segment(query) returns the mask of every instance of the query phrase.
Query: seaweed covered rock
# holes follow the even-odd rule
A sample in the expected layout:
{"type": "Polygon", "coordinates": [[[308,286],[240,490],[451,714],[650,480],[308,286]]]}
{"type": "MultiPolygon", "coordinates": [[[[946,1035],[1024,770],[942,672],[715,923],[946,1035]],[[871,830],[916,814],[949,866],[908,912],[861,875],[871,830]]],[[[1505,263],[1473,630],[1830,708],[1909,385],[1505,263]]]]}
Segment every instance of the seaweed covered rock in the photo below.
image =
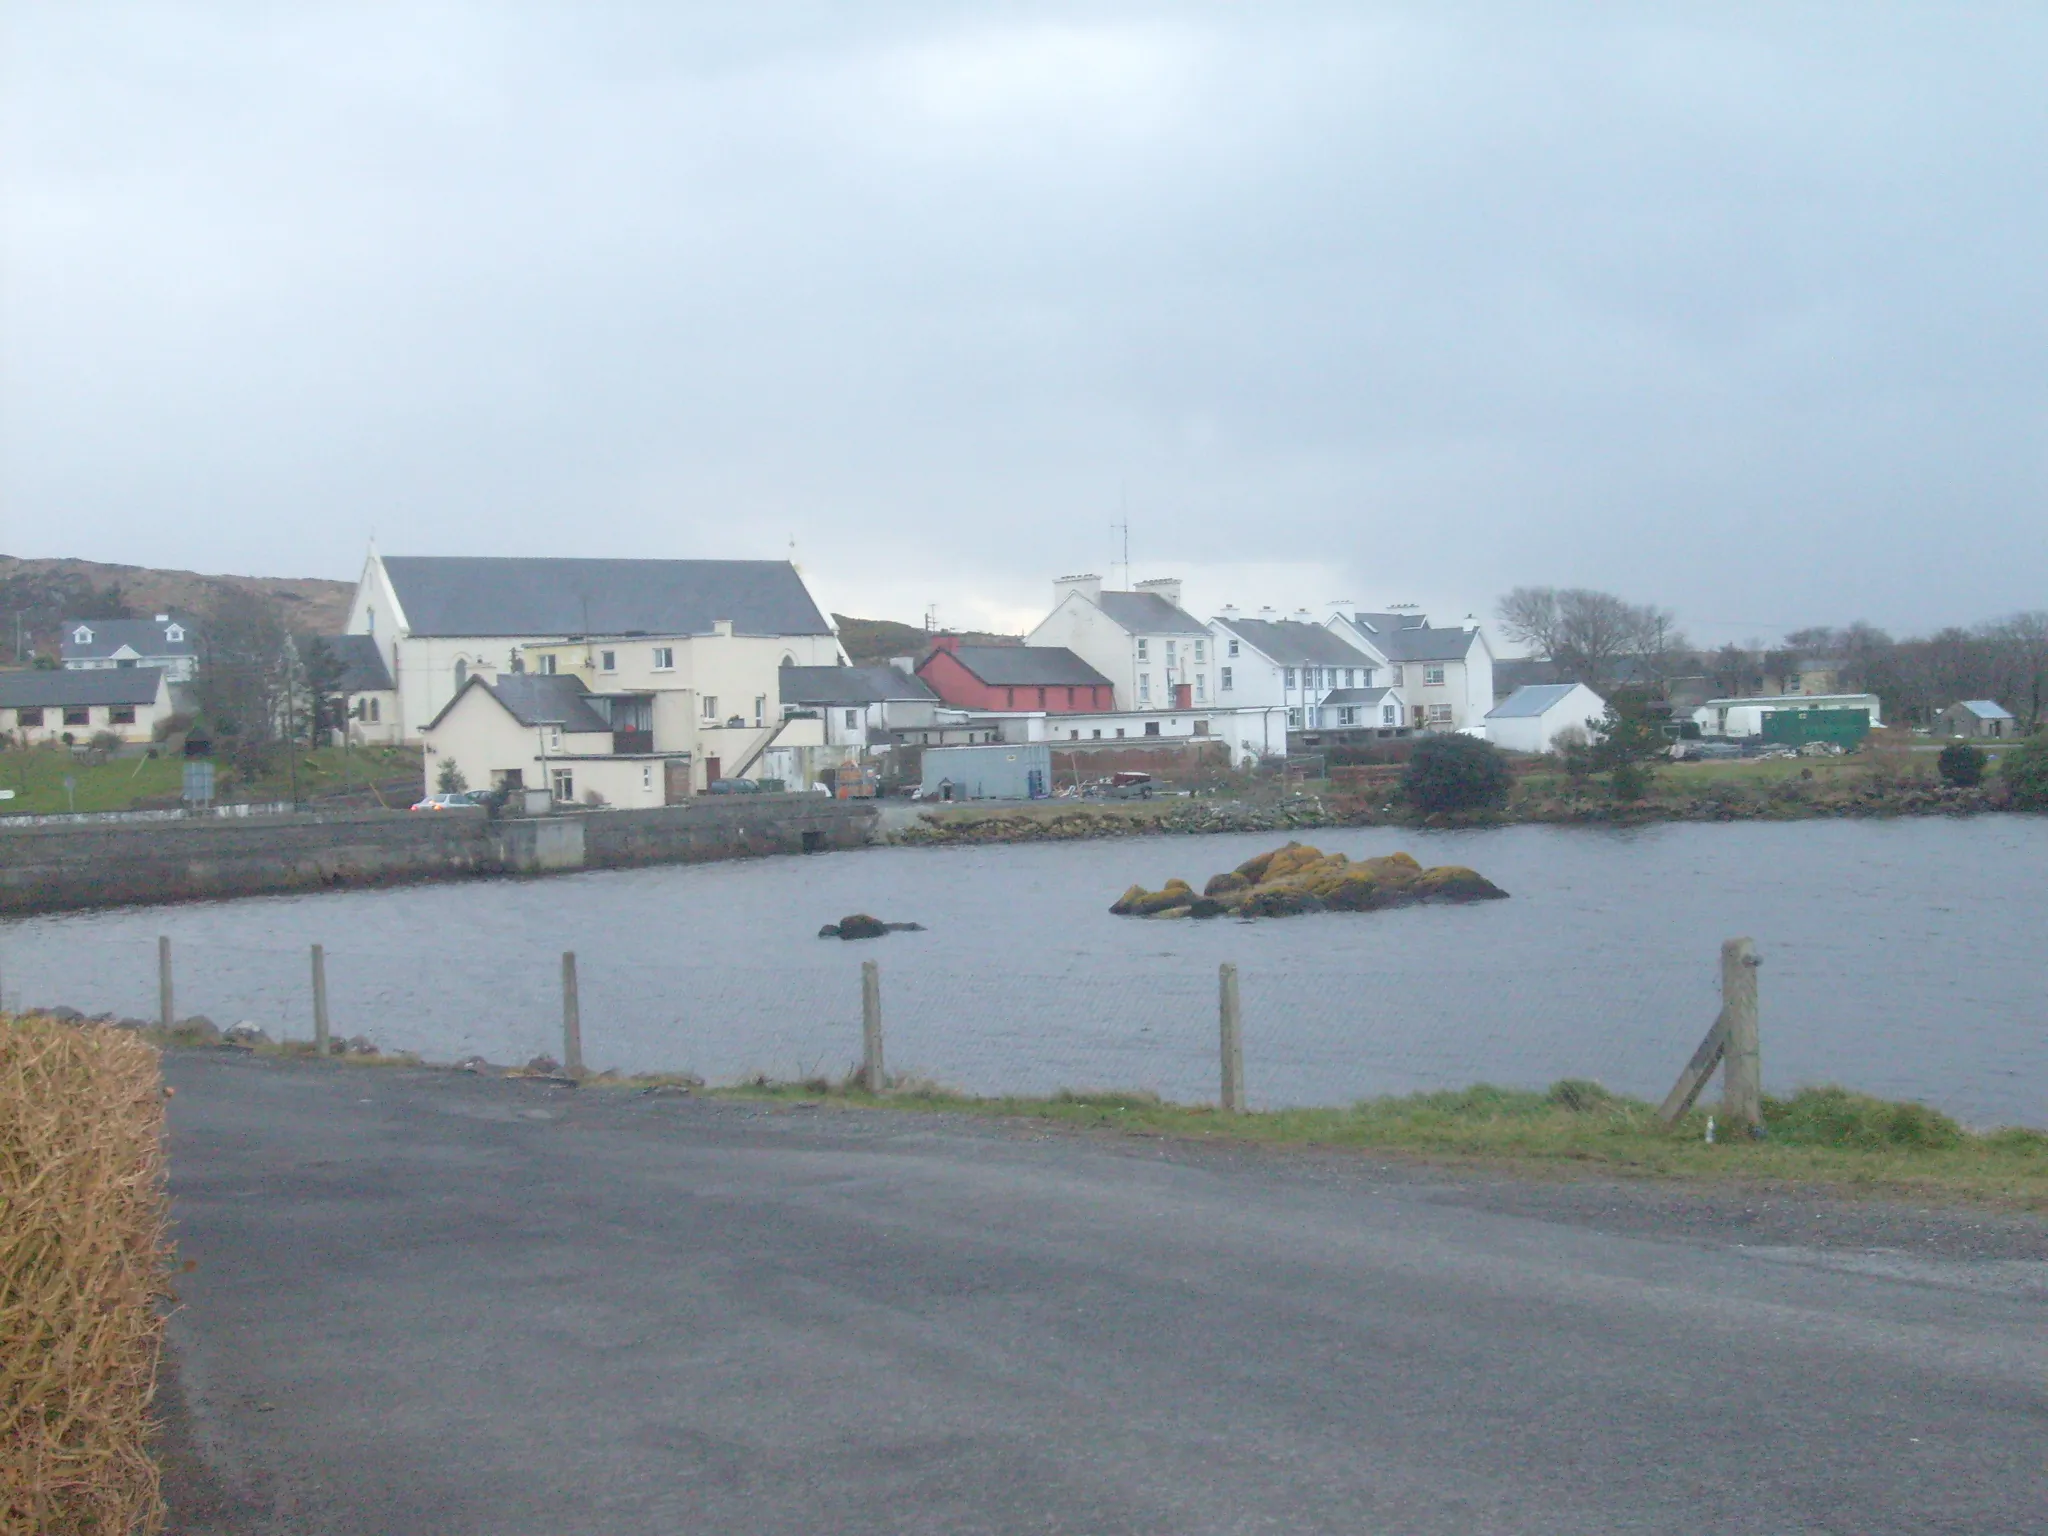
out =
{"type": "Polygon", "coordinates": [[[1319,911],[1365,911],[1430,902],[1456,903],[1501,898],[1507,894],[1471,869],[1456,865],[1427,869],[1405,852],[1353,861],[1343,853],[1327,854],[1312,846],[1293,841],[1210,879],[1199,897],[1185,881],[1173,879],[1155,893],[1133,884],[1110,909],[1115,914],[1166,918],[1223,916],[1272,917],[1319,911]]]}
{"type": "MultiPolygon", "coordinates": [[[[890,929],[884,921],[864,913],[855,913],[842,918],[830,936],[849,941],[853,940],[879,938],[885,936],[890,929]]],[[[821,930],[821,937],[826,936],[821,930]]]]}

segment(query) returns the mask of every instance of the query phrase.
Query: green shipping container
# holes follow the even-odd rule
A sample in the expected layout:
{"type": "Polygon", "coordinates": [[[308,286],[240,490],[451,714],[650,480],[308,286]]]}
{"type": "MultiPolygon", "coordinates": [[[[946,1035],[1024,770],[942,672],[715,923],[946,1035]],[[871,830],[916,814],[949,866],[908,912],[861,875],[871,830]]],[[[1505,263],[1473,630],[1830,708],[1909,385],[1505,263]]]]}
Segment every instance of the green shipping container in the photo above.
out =
{"type": "Polygon", "coordinates": [[[1797,747],[1813,742],[1829,742],[1847,749],[1857,747],[1870,732],[1870,715],[1868,709],[1780,709],[1767,712],[1762,717],[1762,739],[1766,742],[1797,747]]]}

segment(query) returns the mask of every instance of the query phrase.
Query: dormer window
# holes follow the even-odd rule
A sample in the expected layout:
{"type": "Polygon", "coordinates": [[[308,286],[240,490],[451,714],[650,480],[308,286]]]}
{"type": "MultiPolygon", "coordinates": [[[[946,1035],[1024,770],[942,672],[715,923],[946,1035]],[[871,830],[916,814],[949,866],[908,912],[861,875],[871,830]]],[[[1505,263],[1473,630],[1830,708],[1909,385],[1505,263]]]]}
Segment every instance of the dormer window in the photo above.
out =
{"type": "Polygon", "coordinates": [[[165,628],[165,638],[168,643],[181,643],[185,638],[185,632],[182,626],[172,623],[165,628]]]}
{"type": "Polygon", "coordinates": [[[74,643],[80,645],[89,644],[93,639],[93,632],[89,627],[81,626],[74,630],[73,637],[74,643]]]}

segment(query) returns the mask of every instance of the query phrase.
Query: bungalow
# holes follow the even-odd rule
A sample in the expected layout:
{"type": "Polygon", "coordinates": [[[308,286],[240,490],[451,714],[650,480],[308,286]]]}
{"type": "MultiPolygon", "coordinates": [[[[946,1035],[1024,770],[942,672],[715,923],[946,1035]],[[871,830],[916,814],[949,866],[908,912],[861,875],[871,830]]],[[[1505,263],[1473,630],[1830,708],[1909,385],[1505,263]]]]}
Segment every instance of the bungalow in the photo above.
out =
{"type": "Polygon", "coordinates": [[[60,659],[64,670],[161,669],[173,685],[192,681],[197,671],[196,631],[190,619],[164,612],[149,619],[67,619],[61,628],[60,659]]]}
{"type": "Polygon", "coordinates": [[[1129,591],[1104,591],[1099,575],[1064,577],[1054,582],[1054,605],[1048,616],[1024,638],[1027,649],[1065,648],[1113,685],[1114,707],[1126,711],[1207,709],[1217,702],[1210,630],[1180,606],[1183,585],[1176,579],[1145,580],[1129,591]]]}
{"type": "Polygon", "coordinates": [[[1485,716],[1486,737],[1494,745],[1513,751],[1536,754],[1553,753],[1570,731],[1586,737],[1592,724],[1605,716],[1607,701],[1581,683],[1548,683],[1523,686],[1485,716]]]}
{"type": "Polygon", "coordinates": [[[426,793],[434,793],[450,764],[470,788],[548,789],[555,803],[642,807],[677,803],[690,795],[689,754],[655,752],[651,736],[631,721],[631,699],[591,694],[575,676],[510,674],[494,679],[474,676],[423,730],[426,793]]]}
{"type": "Polygon", "coordinates": [[[1944,732],[1951,736],[1985,739],[2005,739],[2018,735],[2018,722],[2010,712],[1994,700],[1971,700],[1958,702],[1941,711],[1939,716],[1944,732]]]}
{"type": "Polygon", "coordinates": [[[82,746],[101,733],[110,733],[126,745],[154,741],[159,724],[174,714],[167,673],[161,668],[118,667],[103,669],[13,671],[0,673],[0,732],[10,732],[24,745],[54,742],[82,746]]]}
{"type": "Polygon", "coordinates": [[[947,706],[976,711],[1036,710],[1059,714],[1106,712],[1118,707],[1113,681],[1069,648],[1052,645],[988,646],[962,645],[955,636],[940,636],[915,673],[947,706]]]}

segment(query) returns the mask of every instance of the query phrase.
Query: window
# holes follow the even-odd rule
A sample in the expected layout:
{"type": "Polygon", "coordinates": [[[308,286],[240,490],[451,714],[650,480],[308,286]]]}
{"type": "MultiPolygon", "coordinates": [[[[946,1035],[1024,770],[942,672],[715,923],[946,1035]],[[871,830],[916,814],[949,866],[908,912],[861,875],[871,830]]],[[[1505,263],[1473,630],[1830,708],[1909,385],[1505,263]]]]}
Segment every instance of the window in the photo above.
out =
{"type": "Polygon", "coordinates": [[[1047,705],[1047,691],[1045,687],[1041,686],[1037,688],[1037,704],[1040,709],[1044,709],[1047,705]]]}
{"type": "Polygon", "coordinates": [[[1165,662],[1170,671],[1176,660],[1177,654],[1177,642],[1170,639],[1165,642],[1165,662]]]}
{"type": "Polygon", "coordinates": [[[547,742],[549,750],[558,751],[562,748],[563,736],[561,728],[557,726],[548,726],[547,731],[547,742]]]}
{"type": "Polygon", "coordinates": [[[381,721],[381,701],[373,697],[368,701],[370,721],[374,723],[381,721]]]}
{"type": "Polygon", "coordinates": [[[1115,729],[1115,737],[1120,740],[1126,736],[1125,728],[1119,727],[1115,729]]]}
{"type": "Polygon", "coordinates": [[[1444,686],[1446,679],[1446,669],[1442,666],[1429,666],[1424,669],[1424,686],[1444,686]]]}
{"type": "Polygon", "coordinates": [[[22,728],[37,728],[44,726],[44,711],[40,708],[23,708],[16,711],[17,727],[22,728]]]}
{"type": "Polygon", "coordinates": [[[1398,725],[1397,707],[1392,704],[1385,704],[1382,708],[1382,722],[1388,726],[1398,725]]]}
{"type": "Polygon", "coordinates": [[[1078,741],[1080,738],[1080,733],[1078,728],[1070,729],[1070,740],[1078,741]]]}
{"type": "Polygon", "coordinates": [[[718,701],[715,695],[706,694],[701,696],[701,709],[703,721],[714,722],[718,719],[718,701]]]}
{"type": "Polygon", "coordinates": [[[1136,643],[1136,656],[1138,661],[1147,661],[1149,657],[1149,641],[1144,638],[1139,638],[1136,643]]]}
{"type": "Polygon", "coordinates": [[[376,611],[374,606],[366,607],[366,633],[375,636],[376,611]]]}
{"type": "Polygon", "coordinates": [[[1210,735],[1210,722],[1206,720],[1198,720],[1193,722],[1192,730],[1194,735],[1200,737],[1210,735]]]}
{"type": "Polygon", "coordinates": [[[1294,707],[1287,710],[1287,725],[1289,729],[1300,729],[1302,725],[1302,710],[1298,707],[1294,707]]]}
{"type": "Polygon", "coordinates": [[[133,725],[136,720],[136,710],[134,705],[118,705],[110,707],[109,716],[109,723],[116,725],[133,725]]]}
{"type": "Polygon", "coordinates": [[[651,791],[653,784],[653,778],[651,765],[642,765],[642,785],[643,791],[651,791]]]}
{"type": "Polygon", "coordinates": [[[175,624],[169,624],[165,631],[165,640],[170,643],[181,643],[185,637],[185,632],[182,626],[175,624]]]}
{"type": "Polygon", "coordinates": [[[1194,697],[1198,700],[1206,700],[1206,673],[1196,673],[1195,680],[1194,697]]]}
{"type": "Polygon", "coordinates": [[[616,651],[607,649],[600,652],[600,671],[608,673],[615,672],[617,668],[616,651]]]}
{"type": "Polygon", "coordinates": [[[555,800],[563,802],[572,802],[574,798],[574,785],[572,771],[564,769],[554,769],[551,774],[552,795],[555,800]]]}
{"type": "Polygon", "coordinates": [[[1355,669],[1347,668],[1344,669],[1343,686],[1347,688],[1356,686],[1354,682],[1355,673],[1355,669]]]}
{"type": "Polygon", "coordinates": [[[93,638],[93,632],[89,627],[81,626],[74,630],[73,635],[74,643],[80,645],[89,644],[93,638]]]}
{"type": "Polygon", "coordinates": [[[652,648],[652,662],[654,670],[674,670],[674,652],[672,647],[659,646],[652,648]]]}
{"type": "Polygon", "coordinates": [[[1427,721],[1433,725],[1448,725],[1452,723],[1453,715],[1451,707],[1447,704],[1430,704],[1428,708],[1427,721]]]}
{"type": "Polygon", "coordinates": [[[62,712],[63,724],[67,726],[88,726],[90,722],[90,707],[65,707],[62,712]]]}
{"type": "Polygon", "coordinates": [[[1295,669],[1291,667],[1283,668],[1283,688],[1292,690],[1296,685],[1296,676],[1295,669]]]}
{"type": "Polygon", "coordinates": [[[468,664],[466,660],[458,658],[454,667],[454,682],[456,691],[460,692],[466,684],[469,672],[468,664]]]}
{"type": "Polygon", "coordinates": [[[1205,642],[1197,639],[1193,644],[1195,662],[1199,664],[1205,661],[1205,642]]]}
{"type": "Polygon", "coordinates": [[[1006,687],[1005,691],[1006,701],[1006,708],[1014,709],[1015,705],[1015,691],[1014,687],[1006,687]]]}
{"type": "Polygon", "coordinates": [[[859,724],[859,711],[856,707],[844,710],[844,723],[846,728],[850,730],[857,728],[859,724]]]}
{"type": "Polygon", "coordinates": [[[1370,667],[1361,668],[1362,678],[1361,686],[1368,687],[1374,686],[1374,669],[1370,667]]]}
{"type": "Polygon", "coordinates": [[[1235,639],[1231,639],[1228,643],[1227,648],[1228,657],[1235,658],[1239,656],[1239,641],[1235,639]]]}
{"type": "Polygon", "coordinates": [[[1220,691],[1225,692],[1234,691],[1234,669],[1228,666],[1220,668],[1220,691]]]}
{"type": "Polygon", "coordinates": [[[1151,694],[1151,689],[1149,673],[1139,673],[1138,678],[1138,698],[1141,704],[1149,702],[1151,694]]]}
{"type": "Polygon", "coordinates": [[[557,657],[551,653],[545,653],[538,657],[538,675],[549,676],[557,675],[557,657]]]}
{"type": "Polygon", "coordinates": [[[754,696],[753,723],[757,729],[765,724],[766,696],[754,696]]]}
{"type": "Polygon", "coordinates": [[[1144,727],[1144,734],[1149,737],[1156,737],[1160,735],[1160,723],[1156,721],[1147,721],[1144,727]]]}
{"type": "Polygon", "coordinates": [[[1356,709],[1351,707],[1344,707],[1339,709],[1338,716],[1338,725],[1343,726],[1349,726],[1356,723],[1356,709]]]}

